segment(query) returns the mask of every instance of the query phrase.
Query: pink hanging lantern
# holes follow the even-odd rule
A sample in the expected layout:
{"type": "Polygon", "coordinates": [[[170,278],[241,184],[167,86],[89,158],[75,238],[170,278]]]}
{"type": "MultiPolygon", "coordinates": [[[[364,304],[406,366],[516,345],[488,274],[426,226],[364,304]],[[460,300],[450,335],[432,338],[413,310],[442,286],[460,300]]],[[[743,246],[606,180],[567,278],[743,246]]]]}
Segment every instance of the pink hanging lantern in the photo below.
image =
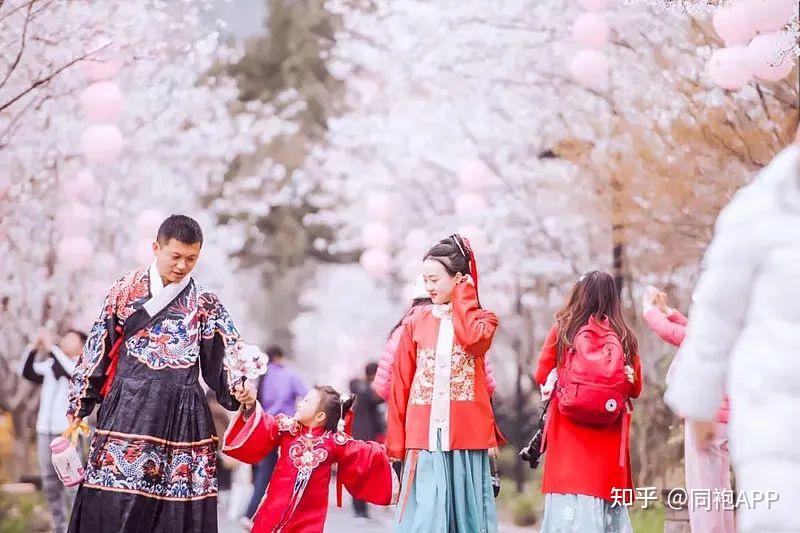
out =
{"type": "Polygon", "coordinates": [[[743,45],[756,35],[756,28],[753,21],[752,5],[746,2],[739,1],[719,8],[715,12],[712,21],[715,30],[719,37],[724,41],[727,46],[743,45]]]}
{"type": "Polygon", "coordinates": [[[467,192],[460,195],[456,200],[456,211],[458,215],[465,216],[475,215],[480,213],[485,210],[487,206],[483,195],[476,193],[471,193],[467,192]]]}
{"type": "Polygon", "coordinates": [[[112,164],[117,160],[121,153],[123,145],[123,139],[120,131],[115,125],[106,124],[89,126],[82,136],[82,141],[83,151],[87,161],[91,164],[95,165],[112,164]]]}
{"type": "Polygon", "coordinates": [[[407,234],[405,240],[405,246],[409,253],[416,255],[422,255],[432,243],[425,231],[420,229],[414,229],[407,234]]]}
{"type": "Polygon", "coordinates": [[[401,265],[400,270],[401,277],[406,280],[414,280],[418,276],[419,276],[422,270],[422,255],[421,253],[418,259],[416,259],[407,261],[401,265]]]}
{"type": "Polygon", "coordinates": [[[11,187],[11,183],[10,178],[6,175],[0,175],[0,199],[4,198],[8,193],[11,187]]]}
{"type": "Polygon", "coordinates": [[[95,256],[94,263],[94,269],[98,274],[103,276],[114,275],[119,267],[115,256],[108,252],[100,252],[95,256]]]}
{"type": "Polygon", "coordinates": [[[368,194],[367,201],[367,212],[370,218],[383,221],[387,221],[391,218],[393,209],[391,197],[385,193],[376,193],[368,194]]]}
{"type": "Polygon", "coordinates": [[[784,28],[792,19],[797,2],[794,0],[750,0],[753,6],[752,13],[752,22],[756,29],[762,33],[775,31],[784,28]]]}
{"type": "Polygon", "coordinates": [[[590,49],[600,49],[606,44],[609,36],[609,24],[602,15],[594,13],[584,13],[575,20],[573,27],[573,39],[583,47],[590,49]]]}
{"type": "Polygon", "coordinates": [[[583,9],[590,12],[600,12],[606,9],[609,4],[609,0],[580,0],[580,4],[583,9]]]}
{"type": "Polygon", "coordinates": [[[372,248],[389,249],[391,245],[391,231],[384,223],[367,223],[362,230],[362,239],[363,245],[367,248],[372,248]]]}
{"type": "Polygon", "coordinates": [[[111,79],[117,74],[121,67],[121,62],[119,59],[97,54],[85,59],[80,62],[81,68],[87,79],[91,81],[99,81],[111,79]]]}
{"type": "Polygon", "coordinates": [[[385,250],[374,248],[364,251],[360,258],[360,265],[373,277],[379,279],[386,279],[391,272],[392,258],[385,250]]]}
{"type": "Polygon", "coordinates": [[[138,265],[147,265],[153,262],[154,258],[153,241],[149,240],[141,240],[135,245],[134,256],[138,265]]]}
{"type": "Polygon", "coordinates": [[[485,232],[477,226],[471,225],[459,228],[458,233],[469,240],[477,254],[479,250],[485,250],[488,245],[488,240],[485,232]]]}
{"type": "Polygon", "coordinates": [[[143,240],[147,240],[151,245],[154,240],[155,241],[158,230],[165,218],[161,213],[161,212],[155,209],[145,209],[139,213],[136,220],[137,236],[143,240]]]}
{"type": "Polygon", "coordinates": [[[90,200],[95,190],[95,178],[91,171],[84,169],[77,173],[74,177],[62,181],[59,186],[59,192],[64,199],[73,202],[86,202],[90,200]]]}
{"type": "Polygon", "coordinates": [[[57,228],[60,234],[65,237],[86,237],[91,229],[92,221],[92,212],[86,207],[78,202],[63,206],[59,209],[56,214],[55,220],[57,228]]]}
{"type": "Polygon", "coordinates": [[[83,111],[90,123],[103,123],[115,121],[121,111],[123,103],[123,95],[118,85],[111,81],[99,81],[85,88],[81,94],[80,100],[83,111]]]}
{"type": "Polygon", "coordinates": [[[492,171],[479,159],[462,161],[458,174],[460,182],[468,191],[475,192],[479,192],[485,189],[491,181],[493,177],[492,171]]]}
{"type": "Polygon", "coordinates": [[[58,244],[57,251],[57,258],[59,262],[68,269],[72,271],[80,270],[89,265],[92,260],[92,255],[94,251],[94,247],[91,241],[84,237],[66,237],[58,244]]]}
{"type": "Polygon", "coordinates": [[[602,91],[608,87],[609,81],[609,63],[608,58],[603,52],[596,50],[580,50],[572,59],[569,65],[569,70],[574,79],[583,86],[593,90],[602,91]]]}
{"type": "Polygon", "coordinates": [[[717,49],[712,55],[707,64],[707,73],[715,84],[725,89],[732,90],[736,90],[740,89],[749,82],[752,76],[751,70],[748,64],[747,53],[747,48],[740,46],[717,49]]]}
{"type": "Polygon", "coordinates": [[[746,49],[745,55],[748,59],[753,74],[760,79],[772,82],[778,81],[787,77],[794,67],[793,43],[791,37],[785,32],[774,32],[760,35],[753,39],[746,49]]]}

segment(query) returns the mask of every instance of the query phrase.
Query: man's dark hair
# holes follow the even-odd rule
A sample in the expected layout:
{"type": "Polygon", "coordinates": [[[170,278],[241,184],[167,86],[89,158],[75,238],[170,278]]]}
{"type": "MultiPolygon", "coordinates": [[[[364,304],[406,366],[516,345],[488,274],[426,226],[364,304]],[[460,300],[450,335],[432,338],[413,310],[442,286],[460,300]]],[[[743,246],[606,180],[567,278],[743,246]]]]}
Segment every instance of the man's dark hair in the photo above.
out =
{"type": "Polygon", "coordinates": [[[157,235],[158,242],[163,245],[168,243],[171,238],[185,244],[190,244],[203,243],[203,236],[202,231],[198,223],[193,219],[184,215],[171,215],[160,225],[157,235]]]}
{"type": "Polygon", "coordinates": [[[80,330],[76,329],[69,329],[65,332],[65,336],[66,335],[71,333],[77,335],[81,340],[82,344],[85,344],[88,339],[88,335],[84,332],[80,330]]]}
{"type": "Polygon", "coordinates": [[[280,346],[276,345],[270,345],[265,350],[267,355],[271,358],[281,358],[285,356],[285,354],[283,350],[280,346]]]}

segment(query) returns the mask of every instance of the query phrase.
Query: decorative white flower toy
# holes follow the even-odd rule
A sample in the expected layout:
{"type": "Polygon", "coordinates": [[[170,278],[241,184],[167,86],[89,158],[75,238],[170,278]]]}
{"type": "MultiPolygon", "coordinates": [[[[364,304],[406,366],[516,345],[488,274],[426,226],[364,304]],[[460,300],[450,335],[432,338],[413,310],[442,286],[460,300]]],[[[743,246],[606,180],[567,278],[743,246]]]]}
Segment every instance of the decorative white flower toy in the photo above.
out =
{"type": "Polygon", "coordinates": [[[230,374],[232,383],[236,383],[241,382],[243,386],[246,380],[254,381],[267,372],[267,365],[269,358],[257,345],[244,343],[240,341],[230,350],[226,356],[226,365],[230,374]]]}

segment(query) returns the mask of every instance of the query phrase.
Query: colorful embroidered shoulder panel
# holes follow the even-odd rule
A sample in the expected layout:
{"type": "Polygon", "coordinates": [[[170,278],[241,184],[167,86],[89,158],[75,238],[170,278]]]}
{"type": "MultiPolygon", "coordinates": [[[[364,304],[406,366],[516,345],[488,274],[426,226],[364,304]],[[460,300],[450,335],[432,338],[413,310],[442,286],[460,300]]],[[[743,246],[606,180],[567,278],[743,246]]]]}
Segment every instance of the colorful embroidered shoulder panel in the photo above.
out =
{"type": "Polygon", "coordinates": [[[113,328],[115,320],[123,322],[135,311],[134,305],[144,303],[149,297],[149,279],[147,268],[141,268],[130,272],[115,282],[105,300],[101,312],[93,324],[71,380],[69,390],[69,413],[77,413],[81,408],[82,399],[86,397],[89,384],[89,377],[98,372],[98,366],[109,348],[108,344],[109,328],[113,328]]]}

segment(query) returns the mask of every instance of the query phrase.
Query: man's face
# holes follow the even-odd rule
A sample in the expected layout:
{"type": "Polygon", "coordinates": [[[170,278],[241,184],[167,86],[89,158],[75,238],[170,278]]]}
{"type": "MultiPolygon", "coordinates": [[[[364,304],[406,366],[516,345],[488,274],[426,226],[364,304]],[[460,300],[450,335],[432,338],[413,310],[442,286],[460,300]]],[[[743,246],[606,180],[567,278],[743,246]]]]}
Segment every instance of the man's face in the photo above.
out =
{"type": "Polygon", "coordinates": [[[153,246],[154,253],[156,258],[156,264],[161,277],[165,279],[170,283],[178,283],[190,273],[196,265],[201,249],[201,243],[187,244],[174,239],[169,239],[169,241],[163,244],[156,241],[153,246]]]}

